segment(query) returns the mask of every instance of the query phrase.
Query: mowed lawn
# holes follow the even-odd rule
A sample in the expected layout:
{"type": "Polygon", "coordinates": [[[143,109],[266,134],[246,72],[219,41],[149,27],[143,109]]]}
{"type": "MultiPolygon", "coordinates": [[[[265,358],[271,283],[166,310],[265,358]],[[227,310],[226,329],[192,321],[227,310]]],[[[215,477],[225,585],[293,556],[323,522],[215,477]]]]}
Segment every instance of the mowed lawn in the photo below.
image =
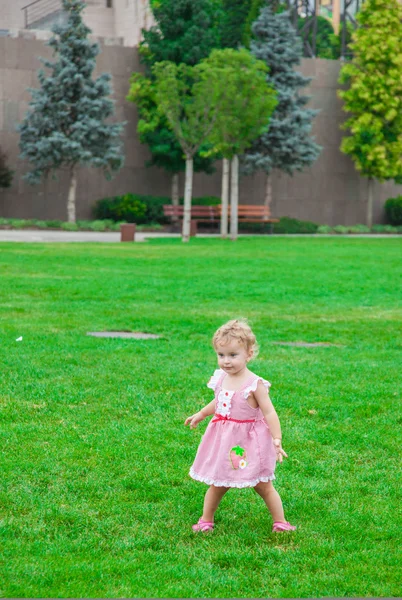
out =
{"type": "Polygon", "coordinates": [[[400,596],[402,555],[401,396],[402,239],[278,238],[267,236],[230,241],[195,239],[185,246],[178,240],[158,240],[142,244],[0,244],[1,328],[0,418],[1,452],[0,505],[0,595],[10,597],[239,597],[400,596]],[[200,515],[206,486],[187,476],[206,422],[193,432],[184,427],[184,419],[213,398],[205,385],[217,364],[209,341],[218,326],[233,317],[248,317],[260,344],[260,355],[249,367],[272,382],[271,396],[281,420],[284,446],[290,457],[277,469],[277,482],[289,520],[298,526],[297,533],[271,534],[271,519],[261,499],[250,489],[232,490],[223,498],[213,535],[195,535],[190,528],[200,515]],[[87,331],[130,330],[160,334],[159,340],[97,339],[86,335],[87,331]],[[294,347],[276,342],[331,342],[329,347],[294,347]]]}

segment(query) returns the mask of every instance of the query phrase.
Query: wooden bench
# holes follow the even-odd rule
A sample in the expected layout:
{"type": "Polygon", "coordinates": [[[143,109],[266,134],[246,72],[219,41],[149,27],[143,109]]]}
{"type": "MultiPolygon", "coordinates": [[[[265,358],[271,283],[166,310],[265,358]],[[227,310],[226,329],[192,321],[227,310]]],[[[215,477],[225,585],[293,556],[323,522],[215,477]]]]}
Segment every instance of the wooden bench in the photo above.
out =
{"type": "MultiPolygon", "coordinates": [[[[238,205],[238,223],[253,223],[270,224],[270,228],[269,233],[272,233],[273,229],[273,224],[279,222],[279,219],[272,217],[269,211],[265,206],[261,205],[238,205]]],[[[228,217],[230,223],[230,215],[231,211],[230,207],[228,207],[228,217]]],[[[219,204],[219,210],[221,207],[219,204]]]]}
{"type": "MultiPolygon", "coordinates": [[[[193,205],[191,209],[191,219],[190,236],[196,235],[197,231],[198,223],[207,223],[215,225],[218,225],[220,221],[220,215],[219,206],[203,205],[193,205]]],[[[182,205],[177,206],[175,205],[163,205],[164,216],[169,217],[173,220],[183,220],[184,208],[182,205]]]]}
{"type": "MultiPolygon", "coordinates": [[[[279,222],[279,219],[272,217],[268,209],[262,205],[238,205],[238,223],[253,223],[270,224],[270,234],[273,230],[273,224],[279,222]]],[[[208,223],[216,225],[220,224],[221,214],[221,205],[209,206],[193,205],[191,211],[191,229],[190,236],[196,235],[198,223],[208,223]]],[[[163,205],[164,215],[172,219],[183,220],[184,207],[182,205],[178,206],[174,205],[163,205]]],[[[230,205],[228,208],[228,216],[230,224],[230,205]]]]}

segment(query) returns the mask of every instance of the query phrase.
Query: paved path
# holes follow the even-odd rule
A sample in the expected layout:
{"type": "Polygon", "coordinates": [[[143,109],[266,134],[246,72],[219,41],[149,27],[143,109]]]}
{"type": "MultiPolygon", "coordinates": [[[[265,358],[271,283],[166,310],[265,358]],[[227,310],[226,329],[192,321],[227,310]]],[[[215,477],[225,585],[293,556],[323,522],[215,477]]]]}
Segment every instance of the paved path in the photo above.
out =
{"type": "MultiPolygon", "coordinates": [[[[116,243],[120,242],[120,232],[97,232],[79,231],[75,232],[67,231],[45,230],[0,230],[0,242],[56,242],[60,243],[75,242],[97,242],[105,243],[109,242],[116,243]]],[[[364,234],[342,235],[331,236],[311,234],[287,234],[286,237],[317,237],[324,238],[331,237],[376,238],[399,238],[402,240],[402,235],[386,234],[364,234]]],[[[176,233],[144,232],[137,232],[135,236],[135,242],[143,242],[147,239],[154,238],[181,238],[180,234],[176,233]]],[[[218,238],[219,234],[198,234],[198,237],[207,237],[218,238]]],[[[267,239],[273,237],[285,237],[284,234],[265,235],[267,239]]],[[[240,237],[250,237],[255,234],[240,234],[240,237]]]]}
{"type": "MultiPolygon", "coordinates": [[[[81,231],[40,230],[31,230],[25,229],[23,230],[0,230],[0,241],[25,242],[57,242],[61,243],[74,242],[98,242],[105,243],[110,242],[115,243],[120,242],[120,232],[103,232],[81,231]]],[[[156,237],[180,237],[180,235],[171,233],[167,234],[148,232],[147,233],[137,232],[135,237],[135,241],[141,242],[145,241],[145,237],[149,238],[156,237]]]]}

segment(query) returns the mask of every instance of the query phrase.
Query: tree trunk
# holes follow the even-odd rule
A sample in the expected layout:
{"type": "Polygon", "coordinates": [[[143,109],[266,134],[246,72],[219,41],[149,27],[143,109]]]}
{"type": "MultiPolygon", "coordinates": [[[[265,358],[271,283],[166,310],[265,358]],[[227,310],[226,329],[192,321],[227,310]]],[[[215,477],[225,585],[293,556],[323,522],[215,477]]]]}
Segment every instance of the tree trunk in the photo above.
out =
{"type": "Polygon", "coordinates": [[[265,193],[264,206],[266,210],[267,215],[271,215],[272,197],[272,177],[271,173],[270,173],[266,175],[266,184],[265,193]]]}
{"type": "Polygon", "coordinates": [[[369,177],[368,182],[368,196],[367,209],[366,222],[367,226],[371,228],[372,227],[373,215],[373,201],[374,183],[374,179],[369,177]]]}
{"type": "Polygon", "coordinates": [[[233,241],[237,240],[238,234],[238,206],[239,184],[239,160],[237,154],[232,158],[231,171],[231,204],[230,227],[230,236],[233,241]]]}
{"type": "Polygon", "coordinates": [[[229,192],[229,179],[230,163],[228,159],[224,158],[223,161],[222,182],[221,201],[221,228],[220,230],[222,238],[226,238],[228,233],[228,214],[229,192]]]}
{"type": "Polygon", "coordinates": [[[190,237],[191,211],[192,193],[193,171],[193,157],[186,157],[185,184],[184,207],[183,221],[182,238],[182,242],[188,242],[190,237]]]}
{"type": "Polygon", "coordinates": [[[70,174],[70,186],[68,195],[67,210],[68,218],[68,222],[75,223],[76,219],[76,200],[77,178],[77,168],[75,164],[71,169],[70,174]]]}
{"type": "MultiPolygon", "coordinates": [[[[179,174],[175,172],[172,176],[171,200],[173,206],[179,206],[179,174]]],[[[172,217],[172,222],[177,223],[178,219],[177,215],[172,217]]]]}

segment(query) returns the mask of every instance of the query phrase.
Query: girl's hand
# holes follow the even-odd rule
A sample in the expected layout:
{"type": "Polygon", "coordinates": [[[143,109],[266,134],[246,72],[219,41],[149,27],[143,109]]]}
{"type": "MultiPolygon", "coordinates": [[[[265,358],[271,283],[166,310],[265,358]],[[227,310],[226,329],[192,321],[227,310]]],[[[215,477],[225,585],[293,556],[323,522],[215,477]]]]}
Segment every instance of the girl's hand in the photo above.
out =
{"type": "Polygon", "coordinates": [[[201,411],[200,411],[195,414],[187,418],[185,422],[185,425],[190,425],[190,429],[196,428],[199,422],[200,422],[205,418],[201,411]]]}
{"type": "Polygon", "coordinates": [[[283,461],[283,457],[288,457],[288,456],[282,447],[280,438],[274,438],[273,441],[276,453],[276,458],[277,462],[282,463],[283,461]]]}

